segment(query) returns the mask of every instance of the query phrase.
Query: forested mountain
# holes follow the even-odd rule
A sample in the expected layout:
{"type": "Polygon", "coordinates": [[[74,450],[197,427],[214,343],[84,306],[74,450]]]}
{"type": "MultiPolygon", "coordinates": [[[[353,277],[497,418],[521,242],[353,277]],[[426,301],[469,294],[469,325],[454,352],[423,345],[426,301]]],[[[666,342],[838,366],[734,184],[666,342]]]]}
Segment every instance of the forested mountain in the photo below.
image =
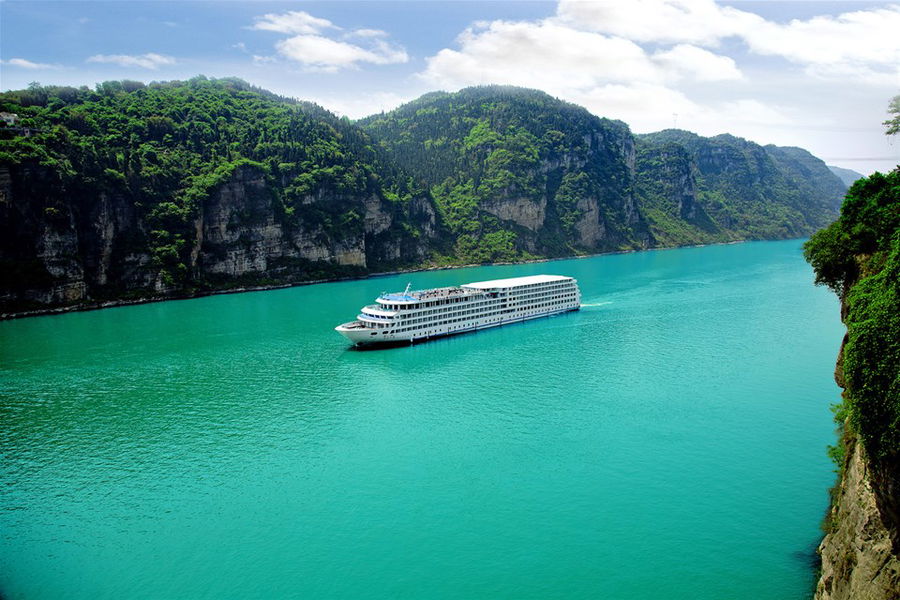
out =
{"type": "Polygon", "coordinates": [[[581,107],[559,101],[539,91],[489,85],[450,93],[430,93],[389,113],[363,119],[360,123],[401,166],[423,177],[431,187],[438,209],[457,240],[455,256],[463,256],[473,247],[496,259],[498,238],[507,243],[506,252],[554,256],[583,252],[748,239],[767,239],[806,236],[835,218],[846,186],[819,160],[800,148],[765,147],[727,134],[708,139],[679,129],[634,137],[624,123],[596,117],[581,107]]]}
{"type": "Polygon", "coordinates": [[[900,167],[886,175],[878,173],[856,181],[846,195],[839,220],[817,233],[805,244],[806,257],[815,269],[817,283],[829,286],[842,300],[841,316],[847,328],[834,377],[844,389],[842,403],[834,409],[843,438],[829,451],[838,466],[840,480],[832,491],[832,503],[826,523],[826,536],[819,550],[824,563],[816,598],[895,598],[900,586],[900,167]]]}
{"type": "Polygon", "coordinates": [[[818,159],[800,148],[763,146],[727,134],[706,138],[682,130],[667,130],[638,136],[637,189],[641,208],[649,218],[654,237],[668,243],[690,243],[745,239],[771,239],[797,237],[809,234],[835,219],[846,186],[818,159]]]}
{"type": "Polygon", "coordinates": [[[864,175],[853,170],[830,165],[827,167],[837,176],[841,179],[848,188],[857,180],[864,177],[864,175]]]}
{"type": "Polygon", "coordinates": [[[599,118],[580,107],[557,100],[542,92],[511,87],[490,86],[468,89],[453,94],[432,92],[387,114],[370,117],[359,122],[400,165],[422,177],[430,187],[439,212],[454,241],[452,254],[463,259],[474,261],[569,255],[573,253],[647,247],[654,244],[636,207],[631,189],[634,169],[634,140],[626,124],[599,118]]]}
{"type": "Polygon", "coordinates": [[[0,125],[0,312],[136,298],[167,297],[238,286],[286,283],[397,268],[512,260],[706,242],[803,236],[828,223],[835,215],[844,186],[819,160],[799,149],[766,147],[728,136],[707,139],[680,130],[635,137],[624,123],[608,120],[534,90],[494,86],[428,94],[394,111],[353,123],[312,104],[279,97],[234,78],[211,80],[201,76],[182,83],[105,82],[94,89],[38,86],[0,94],[0,111],[7,113],[0,125]]]}
{"type": "Polygon", "coordinates": [[[236,285],[280,283],[367,272],[372,269],[419,264],[426,258],[426,239],[434,233],[435,219],[426,191],[382,156],[361,129],[316,106],[279,97],[236,79],[208,80],[202,76],[188,81],[146,85],[136,82],[106,82],[95,89],[37,86],[0,95],[0,109],[17,117],[0,132],[0,304],[8,311],[58,304],[187,293],[236,285]]]}

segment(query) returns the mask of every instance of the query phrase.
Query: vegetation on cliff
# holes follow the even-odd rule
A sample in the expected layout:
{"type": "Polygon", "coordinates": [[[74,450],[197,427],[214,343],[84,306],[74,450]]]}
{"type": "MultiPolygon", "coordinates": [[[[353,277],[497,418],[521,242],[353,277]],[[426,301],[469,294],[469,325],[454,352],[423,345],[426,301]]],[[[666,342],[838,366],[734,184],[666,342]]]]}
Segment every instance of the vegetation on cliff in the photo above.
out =
{"type": "Polygon", "coordinates": [[[667,130],[638,136],[638,190],[642,197],[642,204],[662,236],[672,229],[666,216],[672,215],[671,194],[660,193],[659,187],[671,180],[659,173],[658,163],[671,170],[673,155],[682,163],[682,173],[693,177],[694,197],[684,199],[679,206],[687,226],[681,234],[687,238],[681,243],[702,243],[741,239],[771,239],[795,237],[809,234],[834,220],[846,187],[823,162],[803,149],[790,147],[763,146],[726,134],[706,138],[682,130],[667,130]]]}
{"type": "Polygon", "coordinates": [[[430,93],[389,113],[363,119],[360,123],[401,166],[421,177],[428,184],[453,241],[452,254],[465,261],[505,260],[532,256],[559,256],[582,252],[647,246],[643,224],[628,216],[632,181],[633,140],[626,124],[597,117],[581,107],[560,101],[540,91],[504,86],[484,86],[453,93],[430,93]],[[579,222],[590,211],[593,218],[591,226],[602,224],[607,238],[600,245],[596,235],[578,235],[579,222]]]}
{"type": "Polygon", "coordinates": [[[242,285],[284,283],[401,267],[487,262],[573,255],[615,250],[739,240],[797,237],[824,225],[836,215],[843,184],[817,159],[800,149],[764,147],[726,135],[708,139],[677,130],[634,137],[624,123],[601,118],[535,90],[495,86],[429,94],[394,111],[352,123],[317,106],[277,96],[234,78],[212,80],[201,76],[190,80],[149,84],[127,81],[104,82],[94,89],[37,85],[0,95],[0,111],[14,115],[10,125],[0,123],[0,310],[11,311],[122,298],[175,295],[242,285]]]}
{"type": "Polygon", "coordinates": [[[493,240],[503,240],[503,247],[550,256],[614,249],[795,237],[809,234],[835,219],[846,186],[819,160],[800,148],[765,147],[727,134],[708,139],[679,129],[634,137],[625,124],[594,116],[582,108],[537,91],[505,86],[484,86],[453,93],[430,93],[387,114],[375,115],[359,122],[399,164],[425,179],[457,243],[456,255],[465,255],[468,247],[494,248],[493,240]],[[543,215],[517,215],[498,209],[497,202],[524,202],[541,208],[543,215]],[[543,216],[536,236],[527,230],[543,216]],[[591,233],[586,217],[602,229],[591,233]]]}
{"type": "MultiPolygon", "coordinates": [[[[34,280],[54,277],[34,264],[34,240],[50,234],[37,232],[48,223],[59,230],[84,228],[70,222],[90,213],[100,197],[121,199],[116,204],[135,211],[137,224],[121,242],[134,251],[148,251],[166,286],[203,285],[204,273],[192,272],[191,252],[197,239],[195,224],[202,202],[244,168],[254,169],[264,176],[279,226],[318,232],[336,239],[345,239],[363,232],[364,200],[376,196],[393,214],[394,239],[420,235],[415,224],[403,214],[411,199],[424,190],[380,156],[363,130],[313,104],[279,97],[234,78],[211,80],[201,76],[190,80],[148,84],[128,81],[107,81],[94,89],[36,85],[0,95],[0,110],[18,115],[17,127],[0,129],[0,166],[11,170],[16,212],[6,218],[3,233],[4,286],[28,285],[34,280]],[[38,268],[25,280],[10,273],[21,271],[24,263],[38,268]]],[[[392,264],[410,263],[412,258],[402,256],[392,264]]],[[[316,272],[327,275],[329,269],[323,264],[316,272]]]]}
{"type": "MultiPolygon", "coordinates": [[[[805,256],[815,270],[817,284],[829,286],[843,300],[843,320],[848,328],[837,373],[844,390],[842,404],[836,408],[836,420],[847,429],[845,438],[858,438],[868,459],[873,487],[884,522],[894,540],[895,552],[900,548],[900,385],[900,167],[887,174],[876,173],[855,182],[846,195],[839,220],[817,233],[805,244],[805,256]]],[[[900,122],[900,105],[897,97],[892,104],[893,119],[885,122],[889,134],[896,133],[900,122]]],[[[843,442],[829,452],[841,466],[844,462],[843,442]]]]}
{"type": "Polygon", "coordinates": [[[827,285],[845,300],[848,335],[843,357],[846,407],[850,425],[860,437],[869,456],[881,460],[900,460],[900,168],[886,175],[878,173],[858,181],[848,190],[839,220],[811,237],[805,247],[806,257],[815,269],[817,283],[827,285]]]}

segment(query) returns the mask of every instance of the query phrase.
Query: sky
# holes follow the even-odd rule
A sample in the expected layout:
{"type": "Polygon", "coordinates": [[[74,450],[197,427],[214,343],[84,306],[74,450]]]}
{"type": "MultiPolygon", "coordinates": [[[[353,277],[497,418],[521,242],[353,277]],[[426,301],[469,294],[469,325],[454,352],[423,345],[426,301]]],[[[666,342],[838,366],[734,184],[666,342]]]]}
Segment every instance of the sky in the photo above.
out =
{"type": "Polygon", "coordinates": [[[282,95],[314,101],[338,114],[356,118],[391,109],[433,90],[454,91],[475,84],[509,84],[535,88],[584,107],[598,116],[624,120],[638,134],[674,127],[709,136],[727,132],[759,143],[804,147],[830,164],[865,173],[890,170],[900,162],[900,136],[886,137],[882,126],[891,97],[900,93],[900,3],[872,2],[660,0],[458,1],[329,1],[325,2],[78,0],[59,1],[5,0],[0,1],[0,90],[20,89],[32,82],[81,86],[116,79],[159,81],[190,78],[200,73],[212,77],[236,76],[282,95]]]}

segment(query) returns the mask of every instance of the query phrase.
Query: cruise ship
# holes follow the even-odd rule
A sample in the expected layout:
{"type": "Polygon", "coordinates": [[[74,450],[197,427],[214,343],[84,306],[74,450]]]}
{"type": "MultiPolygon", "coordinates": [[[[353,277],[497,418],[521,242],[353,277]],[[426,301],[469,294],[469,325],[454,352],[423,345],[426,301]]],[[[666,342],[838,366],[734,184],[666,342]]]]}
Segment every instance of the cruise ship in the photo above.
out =
{"type": "Polygon", "coordinates": [[[574,278],[556,275],[535,275],[522,277],[478,282],[457,286],[414,291],[407,290],[399,293],[384,293],[376,299],[376,303],[363,307],[356,320],[338,326],[334,329],[356,345],[383,343],[411,342],[483,329],[580,309],[580,291],[574,278]]]}

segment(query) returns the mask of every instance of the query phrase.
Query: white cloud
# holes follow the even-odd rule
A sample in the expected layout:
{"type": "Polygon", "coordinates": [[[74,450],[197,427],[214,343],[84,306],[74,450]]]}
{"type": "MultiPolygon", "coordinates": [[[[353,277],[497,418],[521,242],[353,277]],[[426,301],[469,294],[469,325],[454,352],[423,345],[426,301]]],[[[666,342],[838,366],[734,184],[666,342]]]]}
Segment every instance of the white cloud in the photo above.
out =
{"type": "Polygon", "coordinates": [[[288,34],[316,34],[325,29],[333,28],[338,29],[330,20],[315,17],[303,11],[291,11],[281,14],[270,13],[255,18],[256,22],[250,29],[271,31],[288,34]]]}
{"type": "Polygon", "coordinates": [[[669,50],[656,52],[652,57],[654,61],[668,72],[671,77],[687,76],[699,81],[713,81],[736,80],[741,79],[742,75],[734,60],[729,57],[715,54],[707,50],[686,44],[680,44],[669,50]]]}
{"type": "Polygon", "coordinates": [[[660,83],[685,79],[697,81],[717,81],[741,79],[741,74],[733,59],[694,46],[682,44],[665,51],[661,50],[651,56],[642,47],[630,40],[572,28],[554,18],[537,22],[520,22],[498,21],[477,24],[464,31],[458,38],[459,50],[444,49],[427,59],[427,68],[419,75],[430,83],[443,87],[453,88],[478,83],[502,83],[547,89],[581,89],[609,83],[660,83]]]}
{"type": "Polygon", "coordinates": [[[160,66],[176,64],[176,60],[172,57],[155,53],[148,53],[140,55],[94,55],[85,60],[92,63],[99,63],[114,64],[125,67],[139,67],[153,70],[157,70],[160,66]]]}
{"type": "Polygon", "coordinates": [[[619,38],[613,38],[590,32],[577,31],[551,20],[536,23],[499,21],[477,24],[463,32],[458,38],[460,50],[444,49],[427,60],[427,69],[420,75],[427,81],[441,87],[455,88],[476,83],[501,83],[543,88],[581,88],[611,81],[661,81],[664,75],[638,44],[619,38]]]}
{"type": "Polygon", "coordinates": [[[61,67],[59,65],[35,62],[22,58],[12,58],[12,59],[0,61],[0,64],[34,70],[56,69],[61,67]]]}
{"type": "MultiPolygon", "coordinates": [[[[300,11],[291,11],[283,14],[267,14],[257,18],[251,29],[265,30],[295,35],[275,42],[275,50],[284,58],[301,64],[307,71],[328,72],[332,73],[343,69],[359,67],[360,63],[383,65],[409,62],[409,57],[404,48],[386,41],[387,33],[376,29],[356,29],[343,35],[345,39],[358,38],[357,44],[328,37],[324,29],[342,29],[325,19],[321,19],[300,11]]],[[[267,58],[254,56],[254,63],[272,62],[267,58]]]]}
{"type": "Polygon", "coordinates": [[[387,37],[388,33],[382,30],[374,29],[360,28],[362,29],[356,29],[348,33],[345,37],[387,37]]]}
{"type": "Polygon", "coordinates": [[[672,127],[677,122],[709,136],[731,130],[746,135],[757,132],[760,125],[781,126],[791,121],[788,111],[776,105],[734,95],[734,90],[743,90],[747,82],[733,58],[685,42],[673,46],[655,45],[653,54],[633,40],[577,28],[558,17],[531,22],[496,21],[476,23],[458,36],[456,49],[445,48],[427,59],[426,67],[418,76],[428,84],[450,90],[478,84],[508,84],[541,89],[555,96],[583,106],[595,114],[624,120],[640,132],[672,127]],[[702,102],[694,98],[697,89],[744,79],[741,86],[702,102]]]}
{"type": "Polygon", "coordinates": [[[712,0],[631,0],[627,2],[586,2],[578,0],[560,0],[557,12],[559,20],[574,29],[592,31],[620,37],[641,43],[673,44],[678,42],[714,47],[723,39],[732,37],[742,40],[751,52],[762,55],[777,56],[807,68],[808,74],[820,77],[850,79],[864,82],[881,82],[892,76],[895,86],[900,84],[900,5],[849,12],[835,16],[825,15],[804,20],[796,19],[784,24],[767,20],[753,13],[717,4],[712,0]]]}
{"type": "Polygon", "coordinates": [[[366,49],[356,45],[316,35],[299,35],[278,41],[275,46],[279,54],[291,60],[301,63],[311,70],[330,72],[335,72],[339,69],[353,67],[362,62],[382,65],[407,62],[409,57],[402,48],[394,47],[378,39],[371,49],[366,49]]]}
{"type": "Polygon", "coordinates": [[[571,26],[609,34],[641,42],[679,43],[684,42],[706,45],[715,45],[721,38],[736,35],[762,21],[762,17],[730,7],[717,5],[713,0],[641,0],[590,2],[578,0],[560,0],[557,11],[560,19],[571,26]]]}
{"type": "Polygon", "coordinates": [[[894,85],[900,85],[900,6],[895,5],[884,8],[846,13],[836,16],[821,16],[806,20],[794,20],[784,25],[766,21],[744,33],[743,37],[751,50],[757,54],[781,56],[795,63],[808,66],[810,74],[821,76],[854,77],[854,71],[858,71],[862,79],[870,78],[873,73],[892,76],[894,85]]]}

